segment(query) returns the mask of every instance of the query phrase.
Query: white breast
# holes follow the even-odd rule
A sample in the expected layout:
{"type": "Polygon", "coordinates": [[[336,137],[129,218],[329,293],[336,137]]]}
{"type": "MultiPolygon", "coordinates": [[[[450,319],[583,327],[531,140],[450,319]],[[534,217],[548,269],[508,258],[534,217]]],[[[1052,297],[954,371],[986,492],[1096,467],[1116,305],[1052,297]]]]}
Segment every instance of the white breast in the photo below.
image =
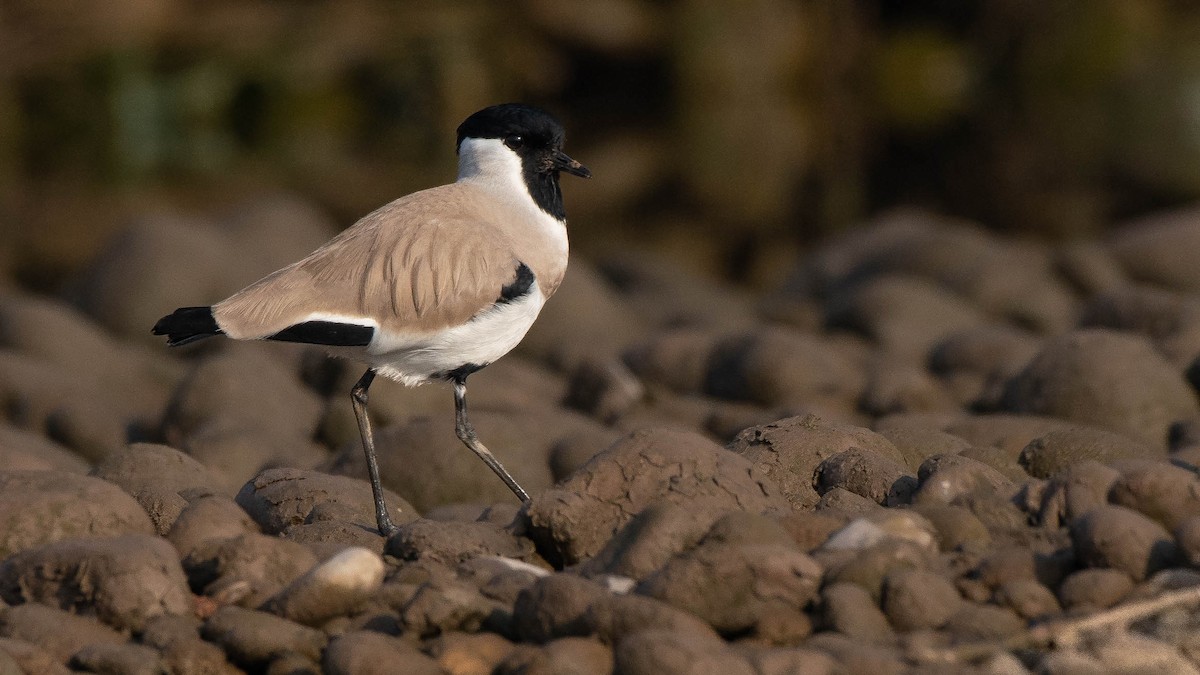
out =
{"type": "Polygon", "coordinates": [[[364,352],[356,356],[376,368],[379,374],[412,386],[428,381],[432,376],[450,371],[469,364],[483,366],[493,362],[513,349],[522,339],[537,317],[545,301],[536,283],[529,293],[510,303],[498,304],[465,323],[428,335],[391,334],[379,330],[364,352]]]}

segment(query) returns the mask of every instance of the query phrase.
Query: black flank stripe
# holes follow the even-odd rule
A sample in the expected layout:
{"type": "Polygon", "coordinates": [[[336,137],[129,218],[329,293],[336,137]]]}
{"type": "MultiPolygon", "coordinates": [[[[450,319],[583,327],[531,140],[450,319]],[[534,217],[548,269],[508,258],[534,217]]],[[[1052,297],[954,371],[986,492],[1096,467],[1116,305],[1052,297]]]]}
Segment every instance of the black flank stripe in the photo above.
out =
{"type": "Polygon", "coordinates": [[[521,262],[517,267],[515,280],[501,289],[500,295],[495,304],[503,304],[512,302],[528,294],[531,290],[537,278],[532,271],[525,263],[521,262]]]}
{"type": "Polygon", "coordinates": [[[334,346],[365,346],[369,344],[374,334],[374,327],[328,321],[309,321],[290,326],[266,338],[272,340],[334,346]]]}

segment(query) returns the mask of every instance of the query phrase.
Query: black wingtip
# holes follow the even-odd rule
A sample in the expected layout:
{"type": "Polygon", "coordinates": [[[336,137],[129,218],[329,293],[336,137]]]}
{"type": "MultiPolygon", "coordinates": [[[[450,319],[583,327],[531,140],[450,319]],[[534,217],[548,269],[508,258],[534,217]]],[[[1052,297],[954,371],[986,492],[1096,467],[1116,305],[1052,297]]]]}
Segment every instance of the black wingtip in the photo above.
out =
{"type": "Polygon", "coordinates": [[[179,308],[169,315],[162,317],[154,326],[151,332],[155,335],[167,335],[169,347],[180,346],[223,333],[215,321],[211,306],[179,308]]]}

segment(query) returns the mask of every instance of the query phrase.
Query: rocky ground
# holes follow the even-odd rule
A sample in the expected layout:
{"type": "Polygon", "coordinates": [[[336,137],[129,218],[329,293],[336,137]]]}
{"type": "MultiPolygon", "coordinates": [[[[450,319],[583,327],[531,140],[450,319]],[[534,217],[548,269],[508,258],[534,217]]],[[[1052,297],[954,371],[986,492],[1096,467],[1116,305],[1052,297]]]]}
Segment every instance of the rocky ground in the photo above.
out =
{"type": "Polygon", "coordinates": [[[1007,239],[968,224],[915,213],[894,213],[817,247],[796,263],[785,285],[761,297],[691,277],[670,264],[633,253],[600,261],[574,260],[566,282],[517,352],[470,379],[470,398],[480,436],[533,495],[524,507],[455,437],[449,389],[377,383],[371,393],[383,475],[401,531],[387,540],[377,535],[348,391],[360,371],[295,345],[209,341],[171,352],[148,332],[155,319],[178,306],[210,302],[312,249],[332,233],[332,224],[297,200],[278,196],[220,217],[149,215],[118,236],[58,298],[31,294],[9,279],[0,286],[0,672],[197,673],[790,673],[1200,673],[1200,360],[1200,211],[1177,212],[1127,224],[1103,239],[1051,246],[1007,239]]]}

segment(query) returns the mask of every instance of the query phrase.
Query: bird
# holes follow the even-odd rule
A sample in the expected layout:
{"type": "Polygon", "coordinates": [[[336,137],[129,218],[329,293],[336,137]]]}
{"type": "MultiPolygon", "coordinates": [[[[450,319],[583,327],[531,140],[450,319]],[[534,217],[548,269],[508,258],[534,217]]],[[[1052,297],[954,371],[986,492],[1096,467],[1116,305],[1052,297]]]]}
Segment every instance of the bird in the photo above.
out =
{"type": "Polygon", "coordinates": [[[528,494],[479,439],[467,415],[466,378],[508,353],[521,341],[565,275],[568,259],[566,215],[559,183],[561,172],[588,179],[592,172],[562,151],[566,132],[560,122],[548,111],[518,102],[489,106],[467,117],[457,129],[457,180],[400,197],[361,218],[308,256],[268,275],[212,306],[180,307],[154,324],[152,334],[166,337],[172,347],[219,335],[238,340],[268,340],[319,345],[334,356],[352,359],[368,366],[350,392],[368,470],[378,530],[384,537],[396,532],[384,498],[367,404],[369,389],[377,374],[410,387],[434,381],[452,385],[456,435],[525,503],[528,494]]]}

